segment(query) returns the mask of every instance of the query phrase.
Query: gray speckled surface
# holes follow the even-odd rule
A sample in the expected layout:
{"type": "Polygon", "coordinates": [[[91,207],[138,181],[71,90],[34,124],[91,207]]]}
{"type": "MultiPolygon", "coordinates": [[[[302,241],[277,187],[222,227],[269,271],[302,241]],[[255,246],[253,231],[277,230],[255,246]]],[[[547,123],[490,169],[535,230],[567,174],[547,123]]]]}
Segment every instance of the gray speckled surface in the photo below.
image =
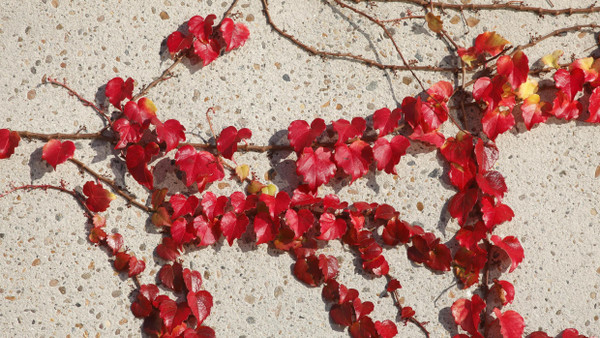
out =
{"type": "MultiPolygon", "coordinates": [[[[147,83],[171,63],[160,48],[165,37],[193,15],[222,14],[231,1],[129,1],[3,0],[0,16],[0,45],[2,49],[0,88],[0,128],[46,132],[96,131],[102,127],[101,119],[61,89],[39,83],[43,74],[64,79],[86,98],[94,98],[102,85],[115,76],[132,77],[140,83],[147,83]]],[[[495,167],[505,175],[509,191],[504,201],[516,211],[513,221],[500,227],[497,233],[518,235],[527,253],[518,270],[504,277],[515,284],[516,300],[509,308],[519,311],[527,321],[526,333],[542,328],[553,334],[572,326],[585,335],[600,334],[600,252],[599,179],[593,177],[600,160],[600,131],[597,126],[550,122],[527,132],[520,122],[515,131],[498,137],[501,158],[495,167]]],[[[273,32],[266,22],[259,0],[241,0],[235,10],[252,34],[245,47],[223,56],[204,70],[188,64],[177,69],[177,76],[153,89],[148,96],[156,103],[160,119],[176,118],[187,128],[189,141],[211,138],[204,114],[208,107],[216,106],[215,129],[230,125],[252,129],[254,144],[284,141],[286,128],[292,120],[321,117],[328,121],[372,114],[377,108],[395,106],[395,101],[419,91],[408,73],[389,74],[354,62],[314,58],[273,32]]],[[[52,192],[17,192],[0,200],[0,331],[7,336],[139,336],[141,323],[128,310],[133,283],[114,272],[106,253],[88,243],[83,215],[73,200],[52,192]]],[[[308,289],[290,275],[291,257],[271,252],[264,244],[257,248],[240,242],[231,247],[221,245],[189,253],[183,260],[205,275],[204,287],[213,294],[216,302],[206,323],[215,328],[217,335],[227,337],[345,337],[348,333],[332,330],[319,289],[308,289]]],[[[343,199],[384,202],[394,205],[407,221],[419,224],[448,242],[458,227],[443,207],[454,193],[443,180],[441,162],[436,153],[417,145],[398,165],[399,177],[371,173],[347,187],[348,180],[336,180],[322,191],[337,191],[343,199]],[[417,202],[423,202],[423,211],[416,209],[417,202]]],[[[316,0],[271,2],[273,19],[286,31],[321,49],[350,51],[398,65],[400,61],[380,31],[360,18],[316,0]]],[[[449,309],[454,299],[471,293],[456,288],[452,274],[438,275],[408,262],[403,247],[385,251],[393,273],[400,277],[405,304],[412,305],[435,337],[454,335],[449,309]]],[[[459,12],[447,11],[443,18],[458,41],[467,44],[483,30],[495,30],[515,44],[528,43],[530,36],[579,23],[598,22],[600,15],[545,17],[507,11],[481,11],[464,15],[477,25],[470,28],[461,23],[459,12]]],[[[81,187],[89,178],[67,163],[54,170],[40,161],[43,142],[23,141],[11,159],[0,162],[0,191],[12,184],[55,183],[64,178],[69,187],[81,187]]],[[[151,252],[161,238],[147,221],[147,216],[116,199],[107,213],[108,229],[120,232],[129,248],[148,263],[141,282],[149,283],[159,267],[151,252]]],[[[395,318],[391,300],[377,297],[385,282],[356,273],[353,254],[334,242],[325,251],[341,259],[340,281],[359,290],[362,299],[375,302],[374,319],[395,318]]],[[[446,46],[418,22],[408,22],[393,29],[405,56],[422,64],[439,64],[449,53],[446,46]]],[[[146,196],[134,181],[113,163],[111,146],[97,142],[77,141],[76,156],[102,174],[119,175],[138,196],[146,196]]],[[[595,47],[594,33],[576,33],[547,40],[526,52],[532,62],[555,49],[565,49],[567,57],[588,55],[595,47]]],[[[237,156],[239,163],[247,163],[261,176],[273,165],[278,174],[273,182],[283,190],[298,183],[289,173],[294,154],[279,154],[271,159],[262,153],[237,156]]],[[[390,18],[406,14],[407,8],[419,14],[420,8],[401,3],[381,4],[372,12],[390,18]]],[[[595,1],[553,0],[555,7],[589,6],[595,1]]],[[[228,194],[240,188],[231,183],[212,186],[214,192],[228,194]]],[[[451,78],[439,73],[418,73],[428,83],[451,78]]],[[[420,336],[415,326],[398,325],[402,337],[420,336]]],[[[547,0],[529,0],[527,4],[548,7],[547,0]]],[[[457,131],[449,125],[443,131],[449,137],[457,131]]],[[[166,185],[172,172],[157,180],[166,185]]]]}

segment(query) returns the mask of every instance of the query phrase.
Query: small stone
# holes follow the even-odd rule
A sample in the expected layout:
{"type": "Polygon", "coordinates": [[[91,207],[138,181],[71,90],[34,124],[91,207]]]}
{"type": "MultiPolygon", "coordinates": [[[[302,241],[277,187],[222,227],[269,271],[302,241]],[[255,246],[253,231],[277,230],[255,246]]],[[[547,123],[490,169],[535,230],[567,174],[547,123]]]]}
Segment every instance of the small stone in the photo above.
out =
{"type": "Polygon", "coordinates": [[[162,20],[166,20],[170,18],[167,12],[163,11],[159,14],[159,15],[162,20]]]}
{"type": "Polygon", "coordinates": [[[377,89],[378,85],[377,81],[373,81],[369,83],[366,88],[369,91],[373,91],[377,89]]]}
{"type": "Polygon", "coordinates": [[[41,261],[39,258],[37,258],[32,262],[32,266],[36,266],[40,265],[41,261]]]}
{"type": "Polygon", "coordinates": [[[283,78],[284,81],[289,82],[290,80],[290,76],[288,74],[284,74],[282,78],[283,78]]]}
{"type": "Polygon", "coordinates": [[[58,285],[58,280],[54,279],[53,279],[49,281],[49,286],[53,287],[57,285],[58,285]]]}
{"type": "Polygon", "coordinates": [[[254,21],[254,16],[251,14],[250,14],[246,16],[246,20],[247,22],[251,22],[254,21]]]}
{"type": "Polygon", "coordinates": [[[283,289],[281,286],[277,286],[274,290],[274,297],[276,297],[276,298],[282,295],[284,290],[283,289]]]}
{"type": "Polygon", "coordinates": [[[51,5],[55,8],[56,8],[60,5],[59,4],[58,0],[52,0],[51,3],[51,5]]]}
{"type": "Polygon", "coordinates": [[[417,205],[416,206],[419,211],[423,211],[424,207],[423,203],[421,202],[417,202],[417,205]]]}
{"type": "Polygon", "coordinates": [[[59,287],[59,292],[64,295],[66,292],[66,288],[64,286],[60,286],[62,287],[59,287]]]}
{"type": "Polygon", "coordinates": [[[30,100],[32,100],[36,97],[36,93],[35,89],[30,90],[27,94],[27,98],[30,100]]]}

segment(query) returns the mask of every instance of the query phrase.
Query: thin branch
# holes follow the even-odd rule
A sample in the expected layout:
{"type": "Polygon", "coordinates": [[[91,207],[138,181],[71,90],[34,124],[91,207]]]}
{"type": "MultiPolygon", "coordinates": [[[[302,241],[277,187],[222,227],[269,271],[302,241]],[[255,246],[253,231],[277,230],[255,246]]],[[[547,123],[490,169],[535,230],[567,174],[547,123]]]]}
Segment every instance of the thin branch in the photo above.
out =
{"type": "MultiPolygon", "coordinates": [[[[425,334],[426,338],[430,338],[430,334],[429,332],[425,327],[423,323],[419,322],[416,318],[412,317],[411,317],[407,319],[408,321],[414,324],[425,334]]],[[[402,311],[402,306],[399,301],[399,297],[398,292],[399,291],[395,290],[391,293],[394,304],[398,309],[401,314],[402,311]]]]}
{"type": "Polygon", "coordinates": [[[25,185],[17,187],[14,187],[4,193],[0,195],[0,198],[2,198],[13,192],[20,190],[30,191],[33,190],[43,190],[45,191],[50,190],[54,190],[71,195],[79,204],[83,210],[87,218],[90,220],[92,219],[94,215],[85,204],[85,198],[81,194],[74,190],[70,190],[65,187],[65,184],[62,180],[60,186],[51,185],[47,184],[39,185],[25,185]]]}
{"type": "Polygon", "coordinates": [[[153,209],[137,201],[135,197],[118,187],[114,181],[107,178],[97,173],[87,166],[82,162],[76,159],[72,158],[68,161],[78,166],[82,170],[87,172],[95,178],[100,181],[101,181],[110,186],[113,191],[127,200],[128,204],[133,205],[144,211],[152,213],[153,209]]]}
{"type": "Polygon", "coordinates": [[[303,50],[313,55],[317,55],[326,58],[335,58],[351,60],[363,63],[369,66],[376,67],[380,69],[386,69],[400,71],[412,70],[421,71],[446,72],[456,72],[460,71],[460,68],[454,67],[420,66],[413,65],[409,67],[401,65],[384,64],[368,58],[350,53],[344,53],[323,51],[311,46],[305,44],[292,35],[286,32],[275,24],[270,14],[268,0],[262,0],[266,18],[269,24],[276,32],[290,41],[303,50]]]}
{"type": "Polygon", "coordinates": [[[47,141],[53,139],[65,139],[69,140],[84,139],[91,139],[114,140],[111,138],[103,135],[100,131],[93,133],[53,133],[49,134],[32,132],[26,131],[16,131],[21,138],[34,139],[42,140],[47,141]]]}
{"type": "Polygon", "coordinates": [[[103,109],[92,102],[84,98],[78,93],[67,85],[66,80],[67,79],[63,79],[63,83],[55,79],[48,77],[44,75],[41,81],[42,84],[51,84],[59,86],[67,90],[70,96],[75,96],[84,106],[89,107],[93,109],[106,120],[108,124],[112,127],[112,122],[108,116],[105,113],[103,109]]]}
{"type": "MultiPolygon", "coordinates": [[[[425,0],[371,0],[369,1],[386,2],[403,2],[426,7],[427,6],[439,8],[443,10],[448,9],[459,11],[463,11],[470,10],[474,11],[481,10],[509,10],[523,12],[530,12],[540,15],[559,15],[564,14],[568,15],[579,14],[584,14],[600,12],[600,7],[596,6],[592,6],[585,8],[574,8],[552,9],[547,9],[539,7],[527,6],[522,4],[507,3],[481,4],[452,4],[441,2],[436,2],[425,0]]],[[[359,2],[362,0],[354,0],[354,2],[359,2]]]]}
{"type": "Polygon", "coordinates": [[[572,31],[578,31],[582,29],[589,28],[593,29],[594,28],[600,28],[600,25],[591,23],[590,24],[574,25],[576,26],[567,27],[555,30],[545,35],[538,38],[534,38],[527,44],[522,45],[515,47],[515,48],[511,55],[515,53],[519,50],[523,50],[530,47],[534,46],[540,42],[549,38],[565,33],[572,31]]]}
{"type": "Polygon", "coordinates": [[[376,18],[371,16],[360,10],[341,2],[341,0],[335,0],[333,1],[343,8],[348,9],[378,25],[384,32],[386,36],[390,39],[396,51],[400,57],[404,65],[407,69],[412,75],[419,84],[423,91],[427,91],[422,82],[419,78],[415,73],[407,61],[404,56],[392,35],[384,24],[376,18]]]}

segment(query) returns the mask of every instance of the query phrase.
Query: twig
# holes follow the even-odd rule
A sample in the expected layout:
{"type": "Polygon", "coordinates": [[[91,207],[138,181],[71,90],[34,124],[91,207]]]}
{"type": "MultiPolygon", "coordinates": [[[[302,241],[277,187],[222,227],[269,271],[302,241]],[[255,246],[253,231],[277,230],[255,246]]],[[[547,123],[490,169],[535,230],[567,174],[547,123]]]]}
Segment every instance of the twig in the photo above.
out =
{"type": "Polygon", "coordinates": [[[371,16],[360,10],[341,2],[341,0],[335,0],[333,1],[343,8],[348,9],[378,25],[384,32],[386,36],[390,39],[396,51],[400,57],[403,63],[406,68],[412,75],[419,84],[422,90],[426,92],[426,89],[421,81],[407,61],[404,56],[392,35],[384,24],[376,18],[371,16]]]}
{"type": "Polygon", "coordinates": [[[20,190],[24,190],[28,191],[33,190],[43,190],[45,191],[49,189],[54,190],[71,195],[79,204],[84,211],[86,216],[90,221],[93,217],[93,214],[85,204],[85,198],[81,194],[74,190],[70,190],[66,188],[64,183],[62,180],[60,186],[51,185],[47,184],[39,185],[25,185],[17,187],[14,187],[4,193],[0,195],[0,198],[2,198],[13,192],[20,190]]]}
{"type": "Polygon", "coordinates": [[[87,172],[95,178],[101,181],[110,186],[113,191],[127,200],[128,204],[133,205],[147,212],[152,212],[153,209],[144,205],[136,200],[132,195],[119,188],[115,182],[97,173],[87,166],[82,162],[76,159],[72,158],[68,161],[78,166],[82,170],[87,172]]]}
{"type": "Polygon", "coordinates": [[[584,14],[600,12],[600,7],[594,6],[583,8],[581,8],[548,9],[523,5],[521,1],[519,5],[512,3],[476,4],[452,4],[441,2],[436,2],[424,0],[371,0],[369,1],[388,2],[404,2],[426,7],[427,6],[439,8],[443,10],[448,9],[460,11],[469,10],[477,11],[478,10],[508,10],[535,13],[539,15],[559,15],[564,14],[568,15],[577,14],[584,14]]]}
{"type": "MultiPolygon", "coordinates": [[[[417,320],[416,318],[412,317],[411,317],[407,319],[407,320],[414,324],[425,334],[426,338],[430,338],[430,334],[429,332],[422,323],[417,320]]],[[[394,304],[400,312],[401,314],[402,310],[402,306],[399,301],[399,297],[398,292],[399,291],[395,290],[391,293],[394,304]]]]}
{"type": "Polygon", "coordinates": [[[344,53],[323,51],[305,44],[290,34],[278,27],[274,22],[270,14],[268,0],[262,0],[263,5],[266,18],[270,26],[279,34],[289,40],[297,46],[307,52],[313,55],[317,55],[322,57],[333,58],[347,59],[363,63],[369,66],[376,67],[380,69],[385,69],[401,71],[405,71],[410,69],[420,71],[447,72],[457,72],[461,70],[456,67],[419,66],[415,66],[415,65],[408,67],[404,65],[400,65],[384,64],[368,58],[350,53],[344,53]]]}
{"type": "Polygon", "coordinates": [[[50,83],[62,87],[68,91],[69,95],[74,96],[85,106],[93,109],[107,121],[108,125],[112,126],[112,122],[110,118],[106,115],[103,109],[102,109],[92,102],[84,98],[78,93],[66,84],[66,79],[63,79],[63,83],[55,79],[48,77],[44,75],[41,81],[42,84],[46,84],[50,83]]]}
{"type": "Polygon", "coordinates": [[[600,28],[600,25],[591,23],[590,24],[574,25],[576,26],[567,27],[555,30],[541,37],[533,39],[530,43],[522,45],[515,47],[513,53],[512,51],[511,56],[519,50],[523,50],[531,47],[546,39],[568,32],[573,31],[578,31],[585,28],[600,28]]]}
{"type": "Polygon", "coordinates": [[[114,139],[103,135],[100,131],[93,133],[54,133],[48,134],[31,132],[27,131],[16,131],[21,138],[34,139],[42,140],[47,141],[53,139],[93,139],[112,140],[114,139]]]}

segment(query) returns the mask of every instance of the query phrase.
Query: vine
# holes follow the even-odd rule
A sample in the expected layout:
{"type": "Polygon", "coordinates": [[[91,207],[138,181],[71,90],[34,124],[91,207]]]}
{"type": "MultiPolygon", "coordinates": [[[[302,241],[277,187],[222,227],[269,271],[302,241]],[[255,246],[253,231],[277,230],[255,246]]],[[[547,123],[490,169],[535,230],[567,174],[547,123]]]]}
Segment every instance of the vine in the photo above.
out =
{"type": "MultiPolygon", "coordinates": [[[[214,337],[216,332],[205,324],[213,306],[211,290],[204,289],[202,274],[187,263],[184,255],[197,247],[207,247],[226,240],[230,246],[247,232],[253,234],[255,245],[265,244],[294,257],[293,275],[308,287],[320,287],[332,322],[347,329],[352,337],[392,337],[398,335],[398,323],[411,324],[426,337],[430,337],[427,318],[399,299],[404,280],[383,253],[404,246],[408,259],[440,274],[452,271],[462,289],[473,288],[472,297],[455,300],[451,306],[452,320],[461,331],[453,337],[522,337],[526,331],[523,315],[505,308],[515,299],[518,287],[499,277],[518,268],[526,252],[516,236],[499,236],[495,230],[516,216],[510,206],[502,202],[508,190],[503,174],[493,168],[501,153],[494,140],[516,127],[515,115],[522,118],[527,131],[550,119],[600,124],[600,60],[589,56],[560,64],[561,51],[542,57],[543,67],[531,68],[525,50],[546,39],[567,33],[600,27],[592,23],[560,28],[515,47],[494,30],[480,33],[472,45],[462,46],[448,33],[438,12],[447,9],[456,11],[505,9],[542,15],[585,14],[600,12],[600,7],[554,9],[526,6],[520,1],[503,4],[453,4],[414,0],[350,1],[334,0],[329,4],[363,18],[379,27],[390,41],[403,64],[393,65],[350,53],[325,51],[311,46],[276,25],[267,0],[262,0],[265,18],[273,30],[303,50],[319,57],[344,59],[385,70],[408,71],[423,92],[403,98],[397,108],[379,108],[370,116],[339,119],[328,124],[324,119],[294,120],[287,129],[287,144],[252,144],[252,130],[227,126],[217,133],[211,121],[212,106],[205,114],[213,139],[205,143],[187,142],[186,129],[177,119],[160,120],[156,105],[147,95],[159,84],[172,78],[177,65],[195,60],[210,68],[217,59],[246,45],[251,33],[244,24],[234,21],[235,0],[217,23],[217,15],[195,16],[166,38],[166,46],[173,62],[161,74],[134,95],[135,79],[116,77],[106,83],[104,93],[111,106],[104,106],[84,98],[64,81],[44,76],[40,82],[62,88],[98,115],[106,125],[95,133],[44,133],[0,129],[0,159],[8,159],[16,152],[22,138],[45,141],[41,158],[57,171],[65,162],[75,165],[81,172],[92,177],[82,188],[70,188],[64,180],[59,184],[27,184],[8,187],[0,199],[21,190],[53,190],[76,199],[89,225],[88,241],[105,249],[115,269],[133,279],[137,288],[130,311],[143,321],[144,333],[167,337],[214,337]],[[448,169],[446,178],[456,192],[447,203],[448,212],[461,228],[456,233],[457,248],[453,248],[424,226],[409,223],[397,206],[366,201],[343,202],[337,194],[324,194],[319,190],[337,175],[352,183],[373,171],[398,176],[398,165],[413,143],[422,143],[428,151],[438,151],[448,169]],[[104,213],[118,196],[145,213],[163,236],[154,254],[165,262],[157,273],[156,283],[142,284],[137,277],[146,271],[146,263],[125,245],[125,238],[118,232],[107,233],[104,213]],[[339,281],[339,259],[321,252],[326,244],[336,240],[354,251],[364,273],[387,280],[384,291],[398,312],[377,320],[371,317],[375,304],[361,299],[358,291],[339,281]],[[405,20],[423,20],[431,32],[450,46],[456,66],[445,67],[416,65],[405,58],[389,28],[405,20]],[[109,143],[116,151],[116,158],[149,196],[141,200],[115,178],[99,174],[75,156],[76,148],[72,140],[84,139],[109,143]],[[301,183],[287,191],[259,178],[247,164],[239,164],[234,157],[241,152],[285,152],[295,152],[295,171],[301,183]],[[153,162],[167,158],[175,167],[188,191],[155,186],[153,162]],[[379,2],[400,2],[423,6],[424,15],[409,13],[397,19],[381,19],[368,11],[379,2]],[[427,87],[416,71],[453,73],[457,85],[441,80],[427,87]],[[236,181],[240,189],[229,195],[216,195],[209,186],[224,180],[236,181]],[[444,135],[442,129],[447,121],[459,131],[453,136],[444,135]],[[551,72],[551,82],[539,85],[534,76],[551,72]],[[467,116],[465,105],[477,111],[477,118],[467,116]],[[537,93],[542,90],[550,93],[550,99],[537,93]]],[[[576,329],[566,327],[561,337],[582,337],[576,329]]],[[[546,332],[529,330],[528,338],[550,337],[546,332]]]]}

